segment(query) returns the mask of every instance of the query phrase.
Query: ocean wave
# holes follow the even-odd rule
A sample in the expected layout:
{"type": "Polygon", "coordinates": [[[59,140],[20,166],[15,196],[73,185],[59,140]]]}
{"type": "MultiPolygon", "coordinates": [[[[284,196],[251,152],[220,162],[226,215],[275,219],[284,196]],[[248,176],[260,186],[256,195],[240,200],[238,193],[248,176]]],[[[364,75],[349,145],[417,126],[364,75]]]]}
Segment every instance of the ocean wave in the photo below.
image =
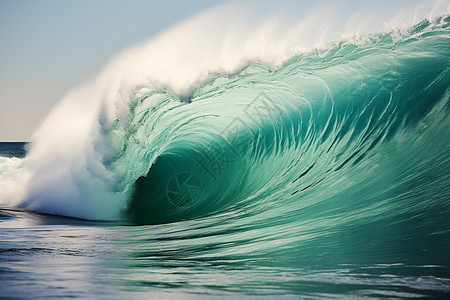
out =
{"type": "MultiPolygon", "coordinates": [[[[246,215],[242,222],[250,222],[254,215],[270,220],[281,218],[297,230],[318,221],[314,230],[324,227],[320,217],[341,226],[360,220],[395,217],[401,214],[422,214],[424,209],[447,209],[444,200],[448,198],[448,158],[449,49],[449,17],[445,14],[438,17],[424,20],[415,25],[344,38],[321,44],[310,42],[310,47],[299,49],[286,41],[315,24],[304,20],[284,37],[278,38],[275,30],[269,38],[251,39],[252,50],[247,48],[237,54],[224,47],[218,63],[210,63],[217,57],[211,54],[204,65],[196,65],[204,52],[200,51],[192,62],[179,48],[160,58],[154,58],[162,48],[167,49],[184,34],[205,24],[205,15],[167,32],[155,40],[131,50],[112,61],[98,78],[71,92],[55,109],[36,133],[28,156],[20,162],[9,160],[1,166],[14,163],[18,174],[2,173],[11,186],[11,177],[24,192],[8,192],[8,202],[30,210],[96,220],[126,220],[133,223],[157,224],[218,215],[246,215]],[[284,47],[268,47],[263,54],[258,47],[276,44],[284,47]],[[141,52],[152,58],[140,64],[141,52]],[[175,56],[180,65],[168,63],[175,56]]],[[[268,30],[270,22],[256,25],[247,34],[254,36],[256,28],[268,30]]]]}

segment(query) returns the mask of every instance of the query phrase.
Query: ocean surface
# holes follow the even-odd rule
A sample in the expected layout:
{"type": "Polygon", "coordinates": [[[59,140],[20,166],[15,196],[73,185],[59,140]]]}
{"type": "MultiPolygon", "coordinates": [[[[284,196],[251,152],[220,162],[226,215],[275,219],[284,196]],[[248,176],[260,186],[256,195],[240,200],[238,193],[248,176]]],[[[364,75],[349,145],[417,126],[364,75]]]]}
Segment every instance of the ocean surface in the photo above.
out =
{"type": "Polygon", "coordinates": [[[136,81],[135,74],[121,78],[127,56],[119,57],[93,82],[72,92],[56,107],[29,143],[0,143],[0,298],[47,298],[57,297],[109,299],[140,298],[180,299],[271,298],[339,299],[344,298],[450,298],[450,17],[445,14],[435,18],[420,20],[406,28],[378,32],[332,42],[290,56],[280,65],[267,64],[264,59],[248,61],[232,72],[212,72],[186,87],[173,78],[156,82],[150,75],[136,81]]]}

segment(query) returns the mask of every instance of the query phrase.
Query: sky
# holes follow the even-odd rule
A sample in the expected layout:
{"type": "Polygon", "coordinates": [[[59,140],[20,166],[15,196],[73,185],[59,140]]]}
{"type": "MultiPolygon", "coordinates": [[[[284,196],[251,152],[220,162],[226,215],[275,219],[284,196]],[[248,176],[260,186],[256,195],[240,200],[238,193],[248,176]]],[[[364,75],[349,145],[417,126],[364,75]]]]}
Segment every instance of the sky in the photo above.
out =
{"type": "Polygon", "coordinates": [[[134,0],[121,1],[117,0],[76,0],[71,1],[49,0],[0,0],[0,141],[29,141],[33,133],[54,105],[62,99],[71,89],[95,76],[113,56],[138,43],[147,40],[168,28],[215,5],[225,2],[217,0],[164,1],[134,0]]]}

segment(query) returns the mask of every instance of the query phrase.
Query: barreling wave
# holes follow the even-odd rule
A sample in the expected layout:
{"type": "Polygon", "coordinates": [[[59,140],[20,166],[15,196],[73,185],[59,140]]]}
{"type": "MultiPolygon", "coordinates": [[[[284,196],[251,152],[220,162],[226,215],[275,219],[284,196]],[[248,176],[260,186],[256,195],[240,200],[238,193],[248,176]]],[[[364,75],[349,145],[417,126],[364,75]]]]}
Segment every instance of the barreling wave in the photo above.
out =
{"type": "Polygon", "coordinates": [[[133,152],[132,160],[144,165],[142,172],[149,172],[137,179],[127,212],[138,221],[156,223],[181,220],[236,209],[258,212],[277,206],[276,213],[291,211],[295,219],[313,207],[316,214],[322,214],[332,206],[335,214],[349,214],[345,219],[387,216],[400,212],[395,207],[407,205],[397,197],[404,193],[413,194],[429,187],[429,196],[436,199],[426,201],[426,206],[444,207],[449,195],[447,167],[450,163],[448,151],[449,65],[448,18],[439,18],[433,22],[425,21],[410,29],[407,35],[394,38],[392,33],[367,36],[362,43],[339,43],[322,50],[294,57],[273,72],[265,64],[250,64],[237,74],[229,76],[218,75],[195,90],[188,102],[183,103],[162,92],[151,91],[138,96],[129,115],[130,126],[113,128],[114,136],[122,135],[126,141],[124,151],[111,165],[124,166],[123,158],[133,152]],[[423,179],[425,185],[417,186],[423,179]]]}
{"type": "Polygon", "coordinates": [[[149,47],[144,45],[119,57],[104,70],[104,75],[71,93],[52,113],[35,136],[29,155],[24,160],[10,159],[2,163],[8,177],[7,200],[31,210],[97,220],[122,219],[137,223],[156,224],[210,216],[246,216],[241,223],[251,223],[256,216],[267,223],[284,220],[283,235],[292,237],[291,233],[310,226],[315,233],[331,224],[344,227],[359,220],[363,223],[381,219],[394,222],[401,215],[428,223],[432,214],[435,222],[448,225],[449,173],[450,162],[449,135],[450,58],[449,18],[446,14],[409,27],[359,36],[313,47],[306,51],[290,52],[283,48],[281,57],[291,57],[274,62],[275,51],[266,56],[246,50],[230,65],[227,59],[214,66],[207,71],[194,67],[191,79],[180,83],[190,73],[170,76],[171,66],[163,70],[156,64],[146,65],[128,74],[122,63],[132,61],[139,51],[150,52],[150,56],[157,55],[171,31],[149,47]],[[26,186],[26,192],[16,194],[14,182],[22,188],[26,186]],[[153,68],[152,76],[142,71],[145,67],[153,68]]]}

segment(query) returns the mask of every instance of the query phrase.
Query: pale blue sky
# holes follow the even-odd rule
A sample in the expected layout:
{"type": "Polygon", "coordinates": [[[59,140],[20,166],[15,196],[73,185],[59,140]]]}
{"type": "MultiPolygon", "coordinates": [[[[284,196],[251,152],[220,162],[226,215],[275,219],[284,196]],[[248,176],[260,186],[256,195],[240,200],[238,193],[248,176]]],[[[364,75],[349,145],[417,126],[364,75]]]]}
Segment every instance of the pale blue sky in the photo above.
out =
{"type": "Polygon", "coordinates": [[[137,43],[148,39],[167,28],[210,7],[226,1],[195,0],[185,1],[167,0],[163,1],[133,0],[122,1],[114,0],[76,0],[71,1],[51,0],[0,0],[0,141],[28,141],[34,130],[43,120],[50,109],[72,88],[98,73],[110,58],[121,51],[137,43]]]}

